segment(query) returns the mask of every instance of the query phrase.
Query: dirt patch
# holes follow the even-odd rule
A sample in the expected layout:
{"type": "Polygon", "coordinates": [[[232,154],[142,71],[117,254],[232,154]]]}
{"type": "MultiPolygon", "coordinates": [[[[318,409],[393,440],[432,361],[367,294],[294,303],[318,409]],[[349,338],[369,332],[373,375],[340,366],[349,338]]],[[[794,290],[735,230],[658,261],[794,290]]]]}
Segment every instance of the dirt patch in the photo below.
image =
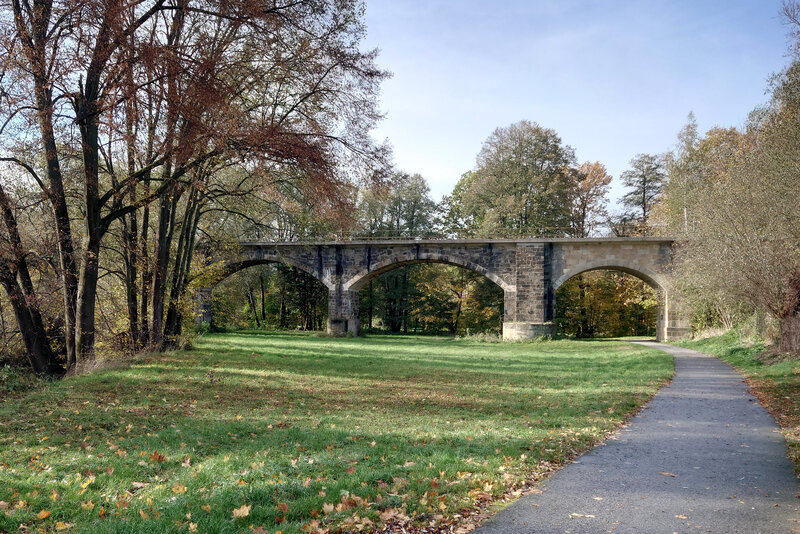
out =
{"type": "Polygon", "coordinates": [[[800,355],[787,353],[779,351],[777,348],[770,348],[755,355],[754,357],[766,365],[773,365],[787,361],[800,360],[800,355]]]}

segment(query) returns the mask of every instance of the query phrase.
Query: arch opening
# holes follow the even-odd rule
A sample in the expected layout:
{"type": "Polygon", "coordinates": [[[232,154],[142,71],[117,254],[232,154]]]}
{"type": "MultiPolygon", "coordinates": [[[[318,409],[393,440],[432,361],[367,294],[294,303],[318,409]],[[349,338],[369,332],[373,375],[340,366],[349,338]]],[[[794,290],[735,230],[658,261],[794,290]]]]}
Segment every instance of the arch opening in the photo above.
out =
{"type": "Polygon", "coordinates": [[[269,329],[324,330],[327,324],[329,288],[307,271],[291,264],[271,259],[243,260],[227,266],[231,271],[220,278],[207,292],[208,321],[214,329],[269,329]]]}
{"type": "Polygon", "coordinates": [[[555,285],[555,320],[559,334],[577,338],[630,337],[636,336],[657,337],[664,291],[656,276],[626,267],[604,266],[581,270],[558,280],[555,285]]]}
{"type": "Polygon", "coordinates": [[[359,323],[363,332],[379,332],[451,335],[481,333],[499,334],[502,325],[504,293],[503,288],[496,281],[477,269],[471,269],[453,261],[426,258],[390,263],[379,266],[349,285],[350,290],[358,293],[359,323]]]}

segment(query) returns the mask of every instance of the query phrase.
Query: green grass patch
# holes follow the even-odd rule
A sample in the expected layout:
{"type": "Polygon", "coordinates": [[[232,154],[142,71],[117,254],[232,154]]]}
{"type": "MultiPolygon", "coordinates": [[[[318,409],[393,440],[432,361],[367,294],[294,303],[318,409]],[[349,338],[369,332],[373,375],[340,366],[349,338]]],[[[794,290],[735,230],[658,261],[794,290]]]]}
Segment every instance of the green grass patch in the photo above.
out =
{"type": "Polygon", "coordinates": [[[0,403],[0,508],[0,531],[16,531],[21,525],[39,530],[100,533],[237,532],[331,532],[374,529],[383,522],[447,523],[458,513],[486,503],[544,474],[596,443],[620,424],[673,375],[673,359],[663,352],[616,341],[559,341],[505,344],[443,338],[388,336],[333,339],[304,334],[251,332],[207,335],[196,341],[196,349],[151,357],[127,368],[68,378],[0,403]]]}
{"type": "Polygon", "coordinates": [[[741,347],[739,337],[736,331],[732,330],[724,335],[691,341],[682,341],[675,344],[716,356],[730,364],[746,377],[754,393],[775,418],[783,430],[789,451],[789,456],[795,467],[795,471],[800,473],[800,360],[775,353],[767,348],[761,341],[746,340],[741,347]]]}

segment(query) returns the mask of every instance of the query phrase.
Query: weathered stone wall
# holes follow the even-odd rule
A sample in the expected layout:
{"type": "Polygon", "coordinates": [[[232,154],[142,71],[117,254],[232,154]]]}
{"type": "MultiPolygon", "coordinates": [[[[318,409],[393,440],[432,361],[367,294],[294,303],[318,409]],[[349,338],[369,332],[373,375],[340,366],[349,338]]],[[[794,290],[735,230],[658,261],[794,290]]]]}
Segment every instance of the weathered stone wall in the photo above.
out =
{"type": "MultiPolygon", "coordinates": [[[[505,308],[503,334],[505,339],[527,339],[554,334],[555,290],[569,278],[584,271],[601,268],[615,269],[638,276],[659,290],[661,302],[659,317],[659,339],[669,339],[685,335],[688,331],[686,322],[674,304],[670,302],[668,286],[672,240],[653,238],[627,239],[482,240],[451,240],[359,241],[336,243],[265,243],[243,242],[239,253],[228,261],[218,258],[218,280],[249,266],[263,263],[280,262],[297,267],[321,281],[329,289],[329,313],[328,328],[331,333],[359,334],[358,291],[371,279],[398,266],[424,262],[453,264],[478,272],[494,282],[504,290],[505,308]]],[[[203,315],[210,313],[206,307],[203,315]]]]}

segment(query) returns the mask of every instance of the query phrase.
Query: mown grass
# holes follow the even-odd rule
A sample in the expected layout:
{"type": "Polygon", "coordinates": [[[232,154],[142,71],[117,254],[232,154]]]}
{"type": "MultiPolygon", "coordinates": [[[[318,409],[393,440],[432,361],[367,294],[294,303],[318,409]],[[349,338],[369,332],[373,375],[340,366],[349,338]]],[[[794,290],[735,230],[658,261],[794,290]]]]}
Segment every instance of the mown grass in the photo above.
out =
{"type": "Polygon", "coordinates": [[[683,341],[675,344],[716,356],[729,363],[748,379],[748,383],[761,402],[773,415],[782,428],[786,439],[790,457],[798,474],[800,474],[800,359],[787,357],[771,352],[761,341],[747,341],[740,346],[740,340],[736,331],[732,330],[724,335],[691,341],[683,341]]]}
{"type": "Polygon", "coordinates": [[[196,349],[151,357],[128,368],[69,378],[0,403],[0,517],[0,531],[32,530],[82,532],[329,532],[377,529],[382,523],[448,524],[475,508],[544,473],[591,446],[626,419],[673,374],[672,358],[662,352],[616,341],[562,341],[504,344],[449,339],[387,336],[333,339],[301,334],[252,332],[207,335],[196,342],[196,349]]]}

